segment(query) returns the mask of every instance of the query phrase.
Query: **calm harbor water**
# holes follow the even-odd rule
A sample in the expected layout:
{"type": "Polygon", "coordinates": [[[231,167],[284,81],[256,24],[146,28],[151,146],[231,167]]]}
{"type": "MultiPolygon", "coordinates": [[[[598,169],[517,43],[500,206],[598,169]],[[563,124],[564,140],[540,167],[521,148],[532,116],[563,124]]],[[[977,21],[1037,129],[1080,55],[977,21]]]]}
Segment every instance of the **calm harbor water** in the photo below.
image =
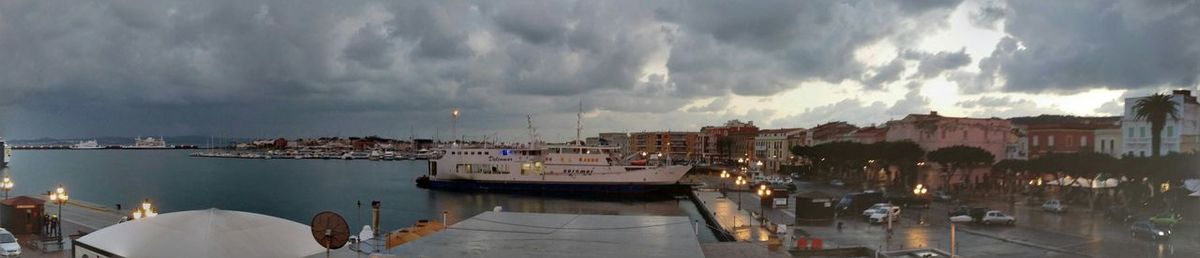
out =
{"type": "MultiPolygon", "coordinates": [[[[382,228],[390,230],[411,224],[420,219],[440,219],[442,211],[447,211],[452,222],[502,205],[506,211],[561,213],[686,216],[703,222],[695,206],[683,196],[666,196],[643,199],[541,195],[453,192],[417,188],[413,180],[425,172],[428,164],[424,161],[310,160],[264,160],[197,158],[187,156],[193,150],[28,150],[15,152],[8,171],[16,183],[11,195],[29,195],[46,192],[61,183],[68,189],[71,199],[113,206],[119,203],[126,209],[149,197],[161,212],[214,208],[262,213],[308,224],[312,215],[327,210],[338,212],[358,228],[370,222],[370,200],[382,201],[382,228]],[[357,200],[362,202],[362,208],[355,207],[357,200]]],[[[709,230],[701,230],[700,240],[705,242],[716,241],[709,230]]]]}

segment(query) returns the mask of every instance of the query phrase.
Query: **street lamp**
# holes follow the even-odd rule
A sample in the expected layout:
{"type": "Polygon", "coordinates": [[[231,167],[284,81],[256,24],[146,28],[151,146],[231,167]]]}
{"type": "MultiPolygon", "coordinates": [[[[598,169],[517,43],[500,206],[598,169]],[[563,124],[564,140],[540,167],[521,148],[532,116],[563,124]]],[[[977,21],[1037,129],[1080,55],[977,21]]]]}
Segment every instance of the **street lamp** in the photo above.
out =
{"type": "Polygon", "coordinates": [[[3,180],[4,181],[0,182],[0,188],[2,188],[5,194],[4,195],[4,199],[8,199],[9,197],[9,193],[12,189],[14,187],[14,183],[9,176],[5,176],[4,175],[3,180]]]}
{"type": "MultiPolygon", "coordinates": [[[[736,180],[735,181],[735,185],[737,185],[739,189],[741,185],[745,185],[747,183],[745,179],[741,176],[738,176],[736,180]]],[[[741,191],[738,191],[738,206],[739,211],[741,208],[740,208],[742,200],[740,197],[741,191]]]]}
{"type": "Polygon", "coordinates": [[[721,186],[723,192],[725,189],[725,182],[724,180],[730,177],[730,175],[726,170],[722,170],[721,175],[720,173],[721,182],[721,186]]]}
{"type": "Polygon", "coordinates": [[[57,211],[57,215],[58,221],[55,226],[56,232],[55,232],[59,242],[61,243],[62,240],[61,235],[61,230],[62,212],[62,206],[68,202],[69,196],[65,188],[60,183],[55,191],[50,193],[49,197],[51,201],[58,205],[57,211]]]}
{"type": "Polygon", "coordinates": [[[154,217],[158,214],[154,208],[153,208],[151,203],[149,199],[145,199],[141,204],[140,208],[136,208],[132,214],[133,219],[149,218],[154,217]]]}
{"type": "Polygon", "coordinates": [[[765,216],[764,205],[761,199],[770,197],[772,193],[772,190],[766,187],[768,186],[765,185],[760,185],[760,187],[757,192],[760,198],[760,213],[763,213],[765,216]]]}

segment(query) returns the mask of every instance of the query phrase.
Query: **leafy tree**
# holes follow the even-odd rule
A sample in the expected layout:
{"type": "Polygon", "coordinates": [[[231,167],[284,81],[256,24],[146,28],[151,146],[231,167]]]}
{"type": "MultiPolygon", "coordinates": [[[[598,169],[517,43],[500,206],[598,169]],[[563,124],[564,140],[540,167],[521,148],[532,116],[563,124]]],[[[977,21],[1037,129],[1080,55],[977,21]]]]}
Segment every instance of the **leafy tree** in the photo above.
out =
{"type": "Polygon", "coordinates": [[[1173,102],[1170,95],[1159,94],[1155,94],[1138,100],[1133,107],[1136,119],[1140,120],[1145,119],[1151,124],[1151,136],[1152,156],[1156,157],[1160,156],[1160,149],[1162,138],[1161,133],[1165,126],[1168,117],[1174,120],[1178,120],[1178,110],[1177,103],[1173,102]]]}
{"type": "Polygon", "coordinates": [[[944,167],[948,168],[949,172],[945,178],[945,185],[949,187],[955,171],[960,172],[960,176],[965,177],[967,172],[973,168],[992,164],[994,160],[994,155],[980,148],[971,146],[958,145],[938,149],[928,153],[928,159],[933,162],[937,163],[944,167]]]}
{"type": "MultiPolygon", "coordinates": [[[[925,151],[917,143],[907,140],[891,142],[884,141],[873,144],[867,148],[873,149],[874,159],[886,167],[896,167],[899,171],[900,177],[903,178],[903,183],[907,188],[910,182],[916,182],[917,168],[916,164],[921,158],[925,156],[925,151]]],[[[902,182],[892,182],[896,184],[902,182]]]]}

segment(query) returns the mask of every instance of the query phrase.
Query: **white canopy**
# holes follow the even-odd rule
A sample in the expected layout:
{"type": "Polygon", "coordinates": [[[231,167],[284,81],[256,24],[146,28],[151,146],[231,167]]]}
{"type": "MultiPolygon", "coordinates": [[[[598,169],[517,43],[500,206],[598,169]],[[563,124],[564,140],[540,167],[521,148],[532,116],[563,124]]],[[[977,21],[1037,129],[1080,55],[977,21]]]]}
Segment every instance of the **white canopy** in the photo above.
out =
{"type": "Polygon", "coordinates": [[[126,222],[104,228],[80,238],[77,241],[113,254],[131,258],[140,257],[303,257],[325,251],[313,238],[309,226],[284,219],[253,213],[212,209],[159,214],[155,217],[126,222]]]}

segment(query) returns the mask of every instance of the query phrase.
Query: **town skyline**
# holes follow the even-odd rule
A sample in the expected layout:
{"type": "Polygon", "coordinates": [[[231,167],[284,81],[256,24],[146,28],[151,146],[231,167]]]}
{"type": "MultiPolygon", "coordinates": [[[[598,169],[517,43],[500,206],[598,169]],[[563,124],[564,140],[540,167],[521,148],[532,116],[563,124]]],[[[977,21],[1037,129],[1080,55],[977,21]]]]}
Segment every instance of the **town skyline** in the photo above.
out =
{"type": "Polygon", "coordinates": [[[1095,2],[1042,4],[1018,1],[844,2],[792,2],[729,4],[718,2],[644,2],[636,1],[525,3],[419,2],[397,3],[363,0],[337,4],[286,4],[250,1],[120,3],[20,2],[0,3],[1,44],[0,75],[0,136],[15,139],[153,135],[287,136],[368,135],[432,138],[450,132],[450,110],[462,110],[458,128],[462,134],[523,136],[529,114],[546,140],[557,141],[573,138],[579,101],[583,102],[584,132],[686,130],[733,119],[751,121],[768,128],[809,127],[833,120],[867,125],[932,111],[956,117],[1008,117],[1053,114],[1087,116],[1120,115],[1124,98],[1182,89],[1199,90],[1197,39],[1175,32],[1195,30],[1196,5],[1180,3],[1095,2]]]}

